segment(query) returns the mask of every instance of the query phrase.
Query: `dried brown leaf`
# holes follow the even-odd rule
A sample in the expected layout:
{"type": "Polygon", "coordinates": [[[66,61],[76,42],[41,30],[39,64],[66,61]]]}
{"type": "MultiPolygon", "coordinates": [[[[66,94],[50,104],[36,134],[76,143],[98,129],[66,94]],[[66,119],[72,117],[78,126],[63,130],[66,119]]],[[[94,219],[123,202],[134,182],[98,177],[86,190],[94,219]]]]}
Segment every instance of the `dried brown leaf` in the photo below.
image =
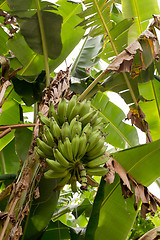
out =
{"type": "Polygon", "coordinates": [[[115,170],[113,165],[112,164],[112,160],[113,160],[115,159],[111,158],[106,162],[106,166],[109,170],[104,179],[107,183],[112,184],[114,182],[115,176],[115,170]]]}
{"type": "Polygon", "coordinates": [[[141,109],[139,105],[138,107],[138,110],[130,110],[128,114],[127,115],[127,119],[126,117],[125,121],[126,119],[131,120],[132,125],[134,125],[140,129],[142,131],[146,133],[146,142],[149,143],[147,142],[151,142],[153,141],[151,136],[150,133],[149,126],[147,122],[145,120],[145,115],[141,109]]]}
{"type": "Polygon", "coordinates": [[[128,173],[126,171],[115,159],[111,158],[106,162],[106,166],[109,170],[104,179],[104,180],[110,184],[113,183],[115,177],[115,173],[119,174],[122,193],[122,194],[125,200],[127,198],[131,198],[133,194],[133,192],[135,197],[134,206],[135,210],[137,210],[137,209],[141,199],[142,202],[141,209],[141,215],[144,219],[149,211],[154,217],[156,210],[157,212],[157,205],[159,205],[160,207],[160,199],[155,196],[151,193],[149,192],[148,188],[141,184],[128,173]]]}
{"type": "Polygon", "coordinates": [[[141,237],[140,236],[139,240],[155,240],[160,239],[160,234],[157,232],[160,231],[160,227],[155,227],[157,228],[152,229],[146,233],[141,237]]]}
{"type": "Polygon", "coordinates": [[[39,187],[37,187],[34,191],[34,198],[37,199],[40,197],[39,187]]]}

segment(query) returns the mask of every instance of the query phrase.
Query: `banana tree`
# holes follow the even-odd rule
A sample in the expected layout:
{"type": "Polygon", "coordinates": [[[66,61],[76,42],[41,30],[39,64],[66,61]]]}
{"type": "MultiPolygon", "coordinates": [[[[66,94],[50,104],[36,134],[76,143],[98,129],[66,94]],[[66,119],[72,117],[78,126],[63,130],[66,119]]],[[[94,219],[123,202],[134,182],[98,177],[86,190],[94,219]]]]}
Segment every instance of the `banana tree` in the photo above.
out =
{"type": "Polygon", "coordinates": [[[64,1],[60,0],[55,3],[37,0],[31,0],[26,2],[19,0],[13,2],[9,0],[5,1],[1,0],[0,4],[1,40],[0,57],[1,71],[1,84],[0,101],[1,105],[0,128],[0,161],[1,185],[0,240],[15,237],[25,239],[100,239],[126,239],[134,222],[139,208],[144,216],[150,211],[155,214],[160,201],[148,191],[147,187],[159,177],[159,139],[158,135],[159,123],[159,42],[156,34],[159,28],[159,8],[156,0],[138,1],[87,0],[83,1],[84,10],[82,4],[75,1],[64,1]],[[73,196],[72,192],[55,188],[60,179],[46,179],[43,175],[46,170],[46,161],[40,161],[36,146],[36,139],[42,131],[41,126],[37,117],[39,110],[44,116],[48,116],[48,107],[50,103],[58,104],[61,98],[70,99],[73,93],[78,95],[78,102],[86,98],[91,100],[91,105],[103,120],[105,141],[114,147],[114,151],[110,153],[106,166],[109,171],[101,180],[98,190],[91,186],[85,194],[78,190],[79,198],[84,198],[83,202],[70,206],[66,196],[73,196]],[[68,66],[66,71],[60,71],[56,76],[54,71],[66,58],[84,36],[85,40],[72,66],[68,66]],[[107,96],[107,91],[112,91],[118,93],[130,107],[130,111],[126,117],[124,112],[109,100],[107,96]],[[138,136],[135,126],[146,134],[147,143],[140,146],[138,136]],[[25,122],[24,113],[34,112],[34,123],[25,122]],[[107,62],[108,66],[104,71],[100,66],[101,60],[107,62]],[[71,212],[76,220],[70,221],[65,218],[71,212]],[[131,119],[132,126],[128,125],[124,118],[131,119]],[[89,196],[90,202],[85,196],[89,196]]]}

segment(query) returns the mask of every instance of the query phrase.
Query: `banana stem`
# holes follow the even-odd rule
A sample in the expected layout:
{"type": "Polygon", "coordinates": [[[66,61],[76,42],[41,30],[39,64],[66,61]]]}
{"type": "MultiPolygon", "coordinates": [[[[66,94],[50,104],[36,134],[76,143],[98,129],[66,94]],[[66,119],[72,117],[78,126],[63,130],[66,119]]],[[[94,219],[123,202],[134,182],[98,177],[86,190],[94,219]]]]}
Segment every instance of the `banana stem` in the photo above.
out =
{"type": "Polygon", "coordinates": [[[41,11],[40,6],[39,0],[35,0],[36,8],[37,8],[37,12],[39,23],[40,30],[42,42],[42,45],[44,57],[45,68],[46,74],[46,86],[47,88],[50,84],[50,76],[49,69],[48,58],[47,45],[46,41],[44,28],[43,23],[41,11]]]}

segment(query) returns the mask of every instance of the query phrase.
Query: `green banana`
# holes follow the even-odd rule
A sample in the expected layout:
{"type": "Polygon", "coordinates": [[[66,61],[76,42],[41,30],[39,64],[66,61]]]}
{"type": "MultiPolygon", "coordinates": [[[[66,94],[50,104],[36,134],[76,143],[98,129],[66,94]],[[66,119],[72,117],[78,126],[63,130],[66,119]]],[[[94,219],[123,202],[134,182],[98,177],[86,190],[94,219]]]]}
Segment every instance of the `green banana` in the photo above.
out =
{"type": "Polygon", "coordinates": [[[36,146],[34,148],[35,150],[39,156],[39,157],[44,158],[47,156],[36,146]]]}
{"type": "Polygon", "coordinates": [[[92,160],[101,156],[104,155],[107,147],[105,145],[99,150],[101,151],[97,152],[93,155],[89,156],[87,154],[88,161],[92,160]]]}
{"type": "Polygon", "coordinates": [[[44,173],[44,177],[48,179],[53,178],[62,178],[68,175],[68,171],[67,170],[64,172],[57,172],[52,170],[48,170],[48,171],[44,173]]]}
{"type": "Polygon", "coordinates": [[[76,134],[81,135],[82,127],[82,123],[78,121],[76,121],[71,130],[71,139],[73,139],[73,138],[76,134]]]}
{"type": "Polygon", "coordinates": [[[71,175],[69,172],[63,179],[59,182],[54,190],[54,191],[59,190],[60,190],[70,181],[71,175]]]}
{"type": "Polygon", "coordinates": [[[74,125],[78,120],[78,115],[76,115],[76,117],[71,120],[70,125],[70,131],[72,129],[74,125]]]}
{"type": "Polygon", "coordinates": [[[82,133],[81,137],[79,139],[79,146],[78,153],[78,157],[82,158],[86,152],[86,145],[88,148],[87,142],[87,138],[86,133],[82,133]]]}
{"type": "Polygon", "coordinates": [[[67,159],[71,162],[73,162],[72,145],[68,137],[66,137],[64,141],[64,151],[66,151],[68,156],[68,158],[67,159]]]}
{"type": "Polygon", "coordinates": [[[104,137],[102,137],[98,139],[96,145],[93,147],[95,148],[92,148],[89,152],[87,149],[87,156],[93,156],[94,155],[101,150],[104,145],[105,140],[104,137]]]}
{"type": "Polygon", "coordinates": [[[65,158],[68,160],[68,156],[67,152],[64,147],[64,145],[60,139],[58,142],[58,149],[64,157],[65,158]]]}
{"type": "Polygon", "coordinates": [[[92,124],[92,127],[96,126],[102,123],[103,118],[102,117],[98,117],[95,122],[95,123],[92,124]]]}
{"type": "Polygon", "coordinates": [[[74,159],[76,158],[79,148],[79,135],[77,134],[76,133],[71,142],[72,146],[72,151],[74,159]]]}
{"type": "Polygon", "coordinates": [[[92,127],[93,131],[100,130],[102,130],[104,128],[105,124],[101,122],[101,123],[92,127]]]}
{"type": "Polygon", "coordinates": [[[99,166],[106,163],[108,159],[109,158],[104,157],[106,156],[102,156],[100,157],[99,157],[87,162],[86,164],[86,168],[87,167],[91,168],[99,166]]]}
{"type": "Polygon", "coordinates": [[[90,109],[91,105],[90,101],[83,100],[85,101],[81,102],[81,106],[79,110],[79,114],[81,118],[82,117],[88,113],[90,109]]]}
{"type": "Polygon", "coordinates": [[[41,138],[36,138],[37,145],[42,152],[47,156],[50,157],[48,156],[53,156],[53,154],[52,147],[51,147],[40,139],[41,138]]]}
{"type": "Polygon", "coordinates": [[[55,145],[54,139],[51,133],[49,128],[45,125],[43,127],[43,134],[41,135],[44,135],[46,140],[46,142],[49,146],[54,147],[55,145]]]}
{"type": "Polygon", "coordinates": [[[53,160],[47,158],[46,161],[50,169],[55,171],[58,172],[63,172],[67,169],[65,167],[60,164],[60,163],[53,160]]]}
{"type": "Polygon", "coordinates": [[[55,158],[63,167],[68,167],[69,165],[69,163],[58,149],[55,149],[53,150],[55,158]]]}
{"type": "Polygon", "coordinates": [[[59,124],[59,120],[55,109],[54,106],[54,105],[55,104],[51,103],[50,102],[49,110],[48,114],[49,112],[49,117],[54,117],[54,118],[57,123],[58,124],[59,124]]]}
{"type": "Polygon", "coordinates": [[[79,110],[81,103],[79,102],[77,102],[72,109],[68,117],[69,122],[71,122],[71,121],[75,116],[79,114],[79,110]]]}
{"type": "Polygon", "coordinates": [[[51,133],[53,136],[54,137],[58,140],[61,138],[61,130],[59,126],[56,121],[52,118],[50,120],[50,129],[51,133]]]}
{"type": "Polygon", "coordinates": [[[76,104],[77,97],[78,96],[74,95],[73,96],[68,103],[66,115],[68,120],[70,119],[68,119],[71,112],[73,108],[76,104]]]}
{"type": "Polygon", "coordinates": [[[95,167],[93,168],[86,168],[87,173],[92,176],[103,176],[107,174],[108,170],[107,168],[101,167],[95,167]]]}
{"type": "Polygon", "coordinates": [[[92,132],[92,128],[90,123],[88,123],[83,129],[82,133],[84,133],[85,132],[88,139],[89,137],[90,136],[92,132]]]}
{"type": "Polygon", "coordinates": [[[99,112],[97,110],[96,112],[92,118],[91,119],[91,125],[93,126],[96,122],[98,118],[99,114],[99,112]]]}
{"type": "Polygon", "coordinates": [[[62,140],[64,141],[65,138],[68,137],[71,139],[71,136],[70,127],[68,123],[69,122],[64,122],[62,126],[62,131],[61,129],[62,133],[61,132],[62,136],[62,140]]]}
{"type": "Polygon", "coordinates": [[[97,131],[93,131],[90,136],[88,140],[89,144],[87,151],[87,152],[93,149],[97,143],[97,141],[100,137],[101,139],[101,133],[98,129],[97,131]]]}
{"type": "Polygon", "coordinates": [[[38,113],[39,117],[41,123],[47,125],[49,127],[50,126],[50,122],[49,118],[45,116],[40,112],[38,113]]]}
{"type": "Polygon", "coordinates": [[[80,120],[82,123],[83,127],[88,123],[89,123],[92,117],[94,116],[95,112],[94,110],[90,110],[89,112],[82,117],[81,116],[80,120]]]}
{"type": "Polygon", "coordinates": [[[65,99],[63,98],[61,98],[60,102],[58,104],[58,115],[60,124],[63,124],[65,122],[66,118],[67,104],[65,99]]]}

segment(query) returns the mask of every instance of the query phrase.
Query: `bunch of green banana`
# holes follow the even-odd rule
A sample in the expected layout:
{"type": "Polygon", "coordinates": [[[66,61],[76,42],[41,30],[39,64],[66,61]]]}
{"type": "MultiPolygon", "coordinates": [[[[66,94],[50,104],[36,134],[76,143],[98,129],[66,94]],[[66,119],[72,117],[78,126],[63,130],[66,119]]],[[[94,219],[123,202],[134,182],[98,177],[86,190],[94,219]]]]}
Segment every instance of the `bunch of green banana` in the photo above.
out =
{"type": "Polygon", "coordinates": [[[91,182],[97,184],[91,176],[102,176],[106,174],[108,170],[103,166],[107,160],[104,154],[106,150],[104,134],[102,132],[104,125],[98,111],[94,110],[91,106],[90,101],[77,102],[77,97],[74,95],[69,102],[63,97],[58,104],[57,113],[53,104],[50,104],[48,118],[41,113],[39,113],[39,119],[43,126],[41,136],[36,139],[37,143],[36,151],[40,158],[45,158],[50,170],[44,173],[46,178],[62,178],[55,189],[60,189],[66,184],[70,182],[73,192],[77,192],[77,181],[80,182],[82,190],[87,190],[87,185],[91,182]]]}

